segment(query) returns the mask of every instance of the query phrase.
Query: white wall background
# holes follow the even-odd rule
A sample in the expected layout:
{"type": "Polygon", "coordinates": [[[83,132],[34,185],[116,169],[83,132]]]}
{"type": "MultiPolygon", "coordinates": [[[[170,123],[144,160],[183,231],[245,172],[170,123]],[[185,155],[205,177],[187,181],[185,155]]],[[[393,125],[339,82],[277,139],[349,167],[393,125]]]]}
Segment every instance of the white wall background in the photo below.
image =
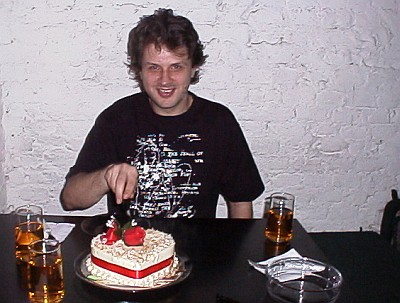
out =
{"type": "MultiPolygon", "coordinates": [[[[200,83],[191,88],[195,93],[228,105],[240,121],[260,169],[266,188],[264,195],[255,202],[256,216],[260,216],[262,199],[273,191],[285,190],[296,195],[296,215],[308,231],[333,230],[378,230],[384,205],[390,198],[390,190],[400,186],[400,0],[378,0],[292,1],[170,0],[167,6],[192,20],[206,46],[209,57],[200,83]]],[[[85,137],[98,114],[115,100],[137,91],[125,68],[127,34],[141,16],[165,5],[165,1],[101,1],[86,0],[32,1],[9,0],[0,2],[0,211],[7,212],[11,206],[31,202],[42,204],[48,214],[63,214],[58,198],[68,168],[72,166],[85,137]]],[[[104,204],[100,204],[84,214],[104,212],[104,204]]]]}

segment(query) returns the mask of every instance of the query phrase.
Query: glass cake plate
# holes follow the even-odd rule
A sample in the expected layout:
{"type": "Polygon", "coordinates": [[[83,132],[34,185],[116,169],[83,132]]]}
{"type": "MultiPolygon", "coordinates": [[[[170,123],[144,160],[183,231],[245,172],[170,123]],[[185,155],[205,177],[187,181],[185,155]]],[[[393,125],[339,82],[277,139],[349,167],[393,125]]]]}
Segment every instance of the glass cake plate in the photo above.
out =
{"type": "Polygon", "coordinates": [[[92,217],[85,218],[81,223],[81,229],[86,233],[92,236],[95,236],[104,232],[106,232],[107,227],[106,226],[106,222],[110,219],[110,215],[106,214],[102,214],[100,215],[96,215],[92,217]]]}
{"type": "Polygon", "coordinates": [[[159,289],[172,286],[177,284],[185,280],[189,276],[192,269],[192,265],[187,258],[182,255],[177,254],[178,262],[178,269],[174,276],[164,278],[159,280],[155,286],[151,287],[145,287],[135,286],[116,284],[106,280],[99,280],[94,277],[88,270],[86,264],[87,259],[90,257],[90,252],[86,251],[78,256],[75,260],[74,266],[76,275],[84,281],[96,286],[104,288],[124,291],[133,292],[139,292],[151,290],[159,289]]]}

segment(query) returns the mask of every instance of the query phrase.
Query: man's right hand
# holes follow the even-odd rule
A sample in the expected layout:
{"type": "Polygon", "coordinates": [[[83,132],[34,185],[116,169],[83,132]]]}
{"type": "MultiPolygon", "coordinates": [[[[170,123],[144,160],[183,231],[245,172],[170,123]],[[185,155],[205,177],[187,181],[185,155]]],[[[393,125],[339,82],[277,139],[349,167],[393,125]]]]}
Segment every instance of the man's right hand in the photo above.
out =
{"type": "Polygon", "coordinates": [[[138,173],[136,167],[124,163],[113,164],[94,172],[87,173],[85,172],[81,172],[68,178],[61,193],[60,199],[64,209],[67,210],[87,209],[95,204],[106,194],[110,191],[114,192],[116,197],[116,203],[121,204],[124,199],[129,199],[133,198],[136,190],[138,179],[138,173]]]}
{"type": "Polygon", "coordinates": [[[125,163],[120,164],[112,164],[107,167],[104,174],[104,177],[109,188],[109,189],[115,193],[116,203],[120,204],[126,199],[132,199],[136,191],[138,179],[138,173],[136,167],[125,163]]]}

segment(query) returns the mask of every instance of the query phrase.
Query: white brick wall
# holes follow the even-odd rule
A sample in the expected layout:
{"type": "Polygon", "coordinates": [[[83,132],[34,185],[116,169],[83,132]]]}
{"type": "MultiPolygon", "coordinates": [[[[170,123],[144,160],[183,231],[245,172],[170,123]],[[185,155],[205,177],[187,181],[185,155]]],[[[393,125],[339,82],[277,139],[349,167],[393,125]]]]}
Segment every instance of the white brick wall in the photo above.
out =
{"type": "MultiPolygon", "coordinates": [[[[268,190],[255,202],[256,216],[260,216],[262,199],[273,191],[285,190],[296,195],[296,216],[308,230],[355,230],[359,228],[378,230],[385,202],[390,201],[390,189],[400,186],[400,125],[400,5],[398,0],[369,1],[359,0],[333,1],[328,4],[311,1],[211,1],[186,1],[170,0],[169,7],[192,20],[206,46],[209,58],[200,83],[192,88],[195,93],[224,103],[232,109],[242,125],[268,190]]],[[[141,15],[150,13],[164,5],[165,1],[94,1],[86,0],[32,1],[8,1],[0,4],[0,123],[0,211],[7,211],[11,205],[33,202],[43,205],[48,214],[62,213],[58,198],[66,172],[73,163],[85,137],[98,113],[117,99],[136,91],[124,65],[127,34],[141,15]]],[[[86,213],[104,212],[104,203],[86,213]]]]}

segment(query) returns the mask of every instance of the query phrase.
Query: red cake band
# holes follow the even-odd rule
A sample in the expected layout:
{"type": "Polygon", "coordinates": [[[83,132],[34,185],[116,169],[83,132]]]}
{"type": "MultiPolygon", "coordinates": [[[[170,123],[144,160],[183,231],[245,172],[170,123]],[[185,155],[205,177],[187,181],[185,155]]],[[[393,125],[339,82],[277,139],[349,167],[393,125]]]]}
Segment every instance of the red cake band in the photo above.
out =
{"type": "Polygon", "coordinates": [[[103,268],[134,279],[140,279],[145,277],[149,275],[166,267],[172,263],[173,259],[173,257],[172,257],[161,262],[146,268],[142,270],[131,270],[121,266],[114,264],[112,264],[106,261],[100,259],[92,255],[91,256],[91,261],[96,265],[103,268]]]}

